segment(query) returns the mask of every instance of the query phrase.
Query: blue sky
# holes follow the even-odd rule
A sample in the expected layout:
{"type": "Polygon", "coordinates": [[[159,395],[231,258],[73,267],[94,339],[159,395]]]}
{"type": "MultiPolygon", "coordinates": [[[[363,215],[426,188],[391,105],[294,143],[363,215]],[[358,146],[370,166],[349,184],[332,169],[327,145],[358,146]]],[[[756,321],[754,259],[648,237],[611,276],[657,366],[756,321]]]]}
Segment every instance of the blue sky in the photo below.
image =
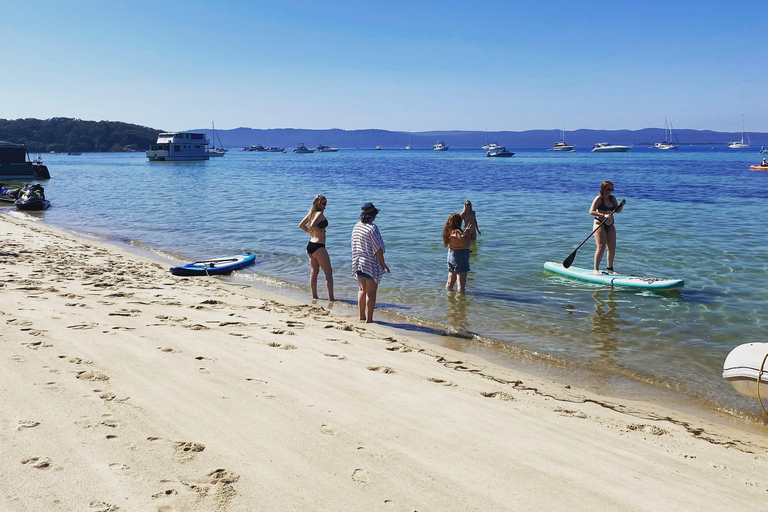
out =
{"type": "Polygon", "coordinates": [[[4,76],[0,81],[0,119],[57,117],[122,121],[168,130],[203,128],[215,120],[217,128],[268,128],[428,130],[631,129],[662,127],[666,116],[676,128],[740,131],[743,112],[746,131],[768,131],[768,21],[765,1],[576,2],[570,1],[523,2],[413,1],[185,1],[0,1],[0,40],[4,76]]]}

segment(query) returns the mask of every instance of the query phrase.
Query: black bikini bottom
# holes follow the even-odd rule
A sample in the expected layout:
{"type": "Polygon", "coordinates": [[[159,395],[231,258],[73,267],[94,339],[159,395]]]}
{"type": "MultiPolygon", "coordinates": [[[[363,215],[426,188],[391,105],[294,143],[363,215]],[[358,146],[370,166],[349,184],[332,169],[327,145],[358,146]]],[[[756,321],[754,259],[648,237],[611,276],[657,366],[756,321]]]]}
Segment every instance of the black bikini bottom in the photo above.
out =
{"type": "Polygon", "coordinates": [[[323,243],[309,242],[306,249],[307,253],[311,255],[319,249],[325,247],[325,244],[323,243]]]}

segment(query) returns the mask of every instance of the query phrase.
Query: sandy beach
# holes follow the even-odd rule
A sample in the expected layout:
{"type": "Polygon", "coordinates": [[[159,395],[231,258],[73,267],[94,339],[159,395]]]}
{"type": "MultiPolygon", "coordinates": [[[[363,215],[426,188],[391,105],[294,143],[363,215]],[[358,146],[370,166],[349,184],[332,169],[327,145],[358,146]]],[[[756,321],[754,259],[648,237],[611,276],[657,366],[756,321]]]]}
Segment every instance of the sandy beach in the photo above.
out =
{"type": "Polygon", "coordinates": [[[380,325],[364,325],[339,312],[211,278],[177,278],[153,260],[35,223],[0,216],[0,397],[0,488],[0,511],[180,511],[373,510],[392,511],[603,510],[765,510],[768,505],[768,437],[639,401],[611,399],[495,365],[482,359],[402,335],[380,325]]]}

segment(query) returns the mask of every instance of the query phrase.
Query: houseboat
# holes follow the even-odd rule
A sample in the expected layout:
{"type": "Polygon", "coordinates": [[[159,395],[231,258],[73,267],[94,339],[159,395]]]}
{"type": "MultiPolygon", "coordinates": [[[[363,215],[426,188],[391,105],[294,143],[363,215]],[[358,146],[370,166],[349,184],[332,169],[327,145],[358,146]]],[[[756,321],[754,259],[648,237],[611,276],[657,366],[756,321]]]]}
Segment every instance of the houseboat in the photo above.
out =
{"type": "Polygon", "coordinates": [[[185,132],[176,132],[172,133],[159,133],[156,144],[152,145],[146,153],[147,158],[151,161],[185,161],[208,160],[209,156],[206,151],[209,141],[205,133],[185,132]]]}
{"type": "Polygon", "coordinates": [[[46,166],[44,166],[40,157],[34,160],[30,160],[28,151],[26,145],[0,141],[0,179],[7,180],[47,179],[51,178],[49,172],[46,166]]]}

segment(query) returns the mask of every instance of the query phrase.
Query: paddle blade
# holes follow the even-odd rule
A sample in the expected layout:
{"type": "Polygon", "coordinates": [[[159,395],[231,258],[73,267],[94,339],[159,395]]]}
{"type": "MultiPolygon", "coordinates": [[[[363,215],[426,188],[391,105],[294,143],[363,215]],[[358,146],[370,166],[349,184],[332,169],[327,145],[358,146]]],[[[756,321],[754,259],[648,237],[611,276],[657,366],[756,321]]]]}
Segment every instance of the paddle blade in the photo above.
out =
{"type": "Polygon", "coordinates": [[[574,260],[576,255],[576,251],[573,251],[563,262],[563,267],[565,268],[569,268],[572,264],[574,260]]]}

